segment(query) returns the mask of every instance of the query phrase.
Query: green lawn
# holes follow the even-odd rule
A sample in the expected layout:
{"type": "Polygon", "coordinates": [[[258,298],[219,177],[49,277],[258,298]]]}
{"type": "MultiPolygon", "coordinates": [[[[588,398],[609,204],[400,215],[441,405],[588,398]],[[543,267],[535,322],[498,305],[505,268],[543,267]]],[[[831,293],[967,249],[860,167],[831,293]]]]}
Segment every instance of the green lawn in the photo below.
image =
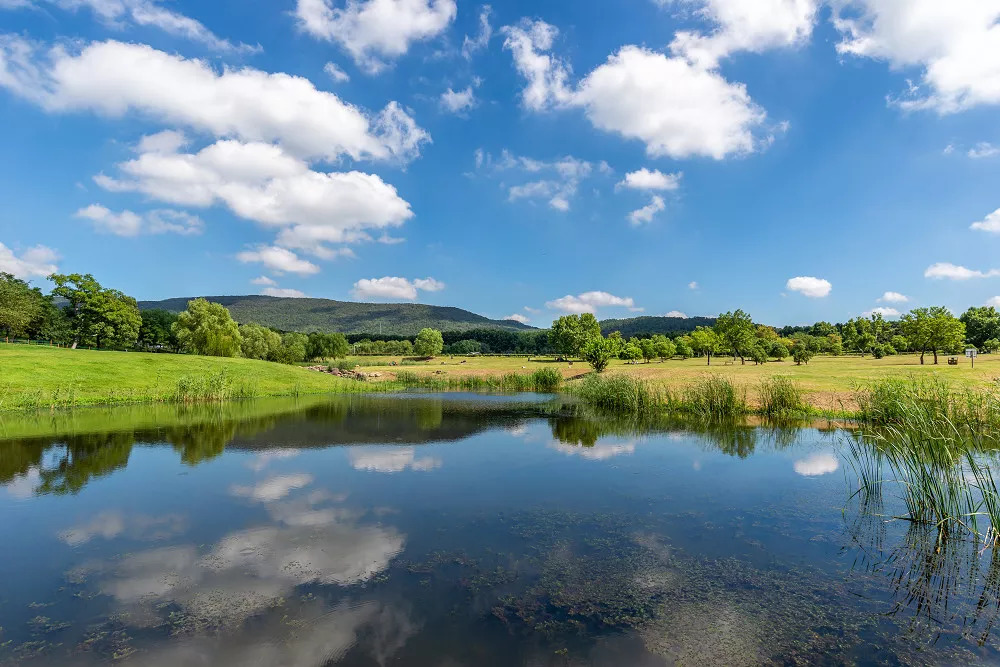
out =
{"type": "Polygon", "coordinates": [[[81,350],[39,346],[0,344],[0,410],[59,407],[71,405],[108,405],[175,401],[196,394],[200,386],[224,387],[230,397],[277,396],[316,393],[341,393],[387,389],[391,387],[340,379],[298,367],[254,360],[151,353],[81,350]]]}

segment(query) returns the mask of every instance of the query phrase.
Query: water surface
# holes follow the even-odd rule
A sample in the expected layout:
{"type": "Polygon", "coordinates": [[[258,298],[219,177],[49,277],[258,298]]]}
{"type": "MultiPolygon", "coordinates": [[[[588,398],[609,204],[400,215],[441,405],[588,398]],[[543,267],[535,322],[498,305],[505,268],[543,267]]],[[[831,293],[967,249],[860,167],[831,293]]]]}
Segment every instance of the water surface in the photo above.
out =
{"type": "MultiPolygon", "coordinates": [[[[962,543],[940,546],[925,529],[879,516],[849,500],[851,475],[844,450],[851,435],[830,425],[795,427],[670,424],[638,426],[588,415],[578,406],[541,396],[424,395],[287,399],[196,408],[154,407],[82,411],[0,419],[0,519],[4,535],[0,574],[0,663],[39,665],[413,665],[925,664],[998,663],[996,622],[1000,573],[992,552],[962,543]]],[[[878,514],[896,514],[891,496],[878,514]]]]}

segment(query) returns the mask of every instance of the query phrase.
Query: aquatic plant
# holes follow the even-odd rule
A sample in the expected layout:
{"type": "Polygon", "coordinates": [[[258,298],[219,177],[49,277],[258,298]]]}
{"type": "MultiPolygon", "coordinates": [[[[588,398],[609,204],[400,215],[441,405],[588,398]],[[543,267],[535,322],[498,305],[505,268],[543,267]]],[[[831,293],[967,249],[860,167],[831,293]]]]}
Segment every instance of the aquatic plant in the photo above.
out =
{"type": "Polygon", "coordinates": [[[706,375],[701,378],[686,388],[679,406],[680,410],[709,419],[716,418],[727,418],[749,414],[751,411],[747,403],[745,390],[737,388],[728,378],[717,375],[706,375]]]}
{"type": "Polygon", "coordinates": [[[665,403],[665,397],[652,389],[649,384],[633,377],[624,375],[606,376],[592,374],[585,377],[582,383],[576,387],[576,393],[588,404],[600,410],[625,415],[645,416],[661,411],[665,403]]]}
{"type": "Polygon", "coordinates": [[[787,377],[776,376],[761,380],[758,390],[758,410],[761,414],[769,416],[784,416],[800,414],[808,411],[801,390],[797,384],[787,377]]]}
{"type": "Polygon", "coordinates": [[[518,392],[536,392],[551,393],[557,391],[562,383],[562,375],[554,369],[547,368],[537,370],[529,374],[511,372],[501,375],[477,376],[467,376],[452,378],[419,374],[408,371],[396,372],[396,381],[406,388],[417,388],[439,390],[468,390],[518,392]]]}

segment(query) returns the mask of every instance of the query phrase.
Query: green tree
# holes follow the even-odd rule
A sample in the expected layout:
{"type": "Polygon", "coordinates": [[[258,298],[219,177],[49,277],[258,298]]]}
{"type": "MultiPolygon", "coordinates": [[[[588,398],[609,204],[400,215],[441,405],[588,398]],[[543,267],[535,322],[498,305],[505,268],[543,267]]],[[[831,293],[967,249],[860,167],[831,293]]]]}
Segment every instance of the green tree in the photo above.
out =
{"type": "Polygon", "coordinates": [[[350,348],[345,336],[339,333],[325,333],[315,332],[309,334],[306,355],[307,359],[325,359],[332,358],[336,359],[346,357],[349,352],[350,348]]]}
{"type": "Polygon", "coordinates": [[[813,353],[805,346],[798,345],[800,346],[796,346],[792,354],[793,359],[797,365],[808,364],[809,360],[813,357],[813,353]]]}
{"type": "Polygon", "coordinates": [[[704,354],[707,358],[707,365],[710,365],[712,356],[718,351],[721,344],[720,336],[713,329],[705,327],[697,327],[695,331],[690,334],[691,341],[690,345],[693,351],[698,354],[704,354]]]}
{"type": "Polygon", "coordinates": [[[771,345],[768,351],[770,357],[782,360],[789,356],[789,352],[786,346],[779,341],[774,341],[771,345]]]}
{"type": "Polygon", "coordinates": [[[768,360],[768,353],[762,342],[759,342],[750,349],[750,356],[757,366],[758,365],[765,364],[768,360]]]}
{"type": "Polygon", "coordinates": [[[160,309],[151,309],[141,312],[141,324],[138,336],[138,342],[142,347],[149,348],[165,347],[172,350],[178,350],[179,344],[172,330],[172,325],[177,319],[177,315],[166,310],[160,309]]]}
{"type": "Polygon", "coordinates": [[[64,310],[69,322],[74,348],[80,343],[91,342],[97,347],[106,344],[124,347],[134,346],[138,338],[142,320],[135,299],[117,290],[104,288],[89,274],[53,274],[50,278],[56,285],[52,292],[54,296],[62,297],[68,302],[64,310]]]}
{"type": "Polygon", "coordinates": [[[653,336],[652,340],[654,347],[655,356],[662,361],[672,358],[677,353],[677,347],[674,342],[670,340],[666,335],[658,334],[653,336]]]}
{"type": "Polygon", "coordinates": [[[1,272],[0,277],[0,330],[4,331],[7,336],[18,336],[25,335],[31,324],[40,314],[42,297],[38,291],[31,288],[28,283],[15,277],[11,273],[1,272]]]}
{"type": "Polygon", "coordinates": [[[592,339],[601,336],[600,324],[592,313],[585,313],[581,315],[569,315],[563,316],[554,321],[549,334],[550,345],[560,354],[566,357],[579,356],[583,347],[592,339]]]}
{"type": "Polygon", "coordinates": [[[971,307],[960,317],[960,321],[966,326],[967,341],[978,348],[982,348],[984,342],[990,339],[1000,339],[1000,314],[995,307],[989,306],[985,307],[971,307]]]}
{"type": "Polygon", "coordinates": [[[229,311],[222,304],[210,302],[201,297],[188,302],[187,309],[179,314],[177,321],[173,324],[172,329],[181,347],[196,354],[207,356],[232,357],[240,356],[242,339],[237,323],[232,318],[229,311]]]}
{"type": "Polygon", "coordinates": [[[482,352],[482,343],[476,340],[469,339],[465,339],[456,342],[446,348],[446,351],[451,354],[462,355],[466,355],[478,353],[482,352]]]}
{"type": "Polygon", "coordinates": [[[642,357],[642,350],[638,344],[630,341],[631,342],[626,343],[619,355],[621,359],[633,363],[642,357]]]}
{"type": "Polygon", "coordinates": [[[839,356],[843,354],[844,350],[844,345],[842,336],[835,332],[833,333],[827,334],[828,348],[829,353],[834,356],[839,356]]]}
{"type": "Polygon", "coordinates": [[[1000,347],[1000,339],[994,338],[983,342],[982,347],[982,352],[989,354],[996,352],[1000,347]]]}
{"type": "Polygon", "coordinates": [[[921,353],[920,362],[924,364],[924,354],[929,351],[934,354],[934,363],[938,365],[938,352],[954,350],[962,346],[965,338],[965,324],[953,316],[947,308],[939,306],[925,308],[916,308],[902,317],[901,326],[903,332],[913,349],[919,349],[921,353]]]}
{"type": "Polygon", "coordinates": [[[908,350],[910,346],[909,342],[905,336],[897,334],[892,337],[890,343],[893,348],[898,352],[904,352],[908,350]]]}
{"type": "Polygon", "coordinates": [[[745,363],[745,354],[753,346],[755,338],[755,328],[750,315],[741,310],[720,314],[716,321],[715,330],[724,345],[732,354],[734,360],[739,356],[741,363],[745,363]]]}
{"type": "Polygon", "coordinates": [[[688,359],[693,356],[694,352],[690,344],[690,337],[680,337],[675,342],[676,350],[675,354],[683,359],[688,359]]]}
{"type": "Polygon", "coordinates": [[[414,353],[419,356],[424,357],[432,357],[436,356],[442,352],[444,344],[442,335],[440,331],[430,328],[424,328],[419,333],[414,343],[414,353]]]}
{"type": "Polygon", "coordinates": [[[581,351],[582,358],[590,364],[596,372],[601,373],[606,369],[610,361],[615,355],[616,348],[610,340],[600,336],[590,339],[581,351]]]}
{"type": "Polygon", "coordinates": [[[241,352],[243,357],[251,359],[277,361],[281,361],[282,351],[282,340],[280,334],[266,327],[257,324],[250,323],[238,326],[241,338],[241,352]]]}
{"type": "Polygon", "coordinates": [[[656,347],[654,341],[650,338],[643,338],[635,341],[641,351],[641,355],[645,362],[645,363],[649,363],[652,359],[656,357],[656,347]]]}
{"type": "Polygon", "coordinates": [[[295,332],[290,332],[282,335],[281,358],[282,363],[293,364],[306,360],[307,356],[307,348],[309,343],[309,339],[307,335],[295,332]]]}

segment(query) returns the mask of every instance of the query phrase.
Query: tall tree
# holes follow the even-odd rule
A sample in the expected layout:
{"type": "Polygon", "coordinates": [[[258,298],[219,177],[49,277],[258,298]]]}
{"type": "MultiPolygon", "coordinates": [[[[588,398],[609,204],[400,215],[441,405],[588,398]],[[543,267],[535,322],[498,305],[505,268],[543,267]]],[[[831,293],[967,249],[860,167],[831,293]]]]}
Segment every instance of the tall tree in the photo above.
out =
{"type": "Polygon", "coordinates": [[[965,324],[953,316],[947,308],[938,306],[927,308],[916,308],[902,317],[902,331],[912,348],[921,350],[920,362],[924,364],[924,354],[929,351],[934,354],[934,363],[938,365],[938,352],[953,350],[961,346],[965,337],[965,324]]]}
{"type": "Polygon", "coordinates": [[[38,291],[31,288],[28,283],[15,277],[9,273],[1,272],[0,277],[0,329],[8,336],[23,336],[40,313],[42,297],[38,291]]]}
{"type": "Polygon", "coordinates": [[[719,315],[716,322],[715,329],[723,344],[733,355],[734,361],[737,356],[745,364],[745,355],[754,344],[755,336],[755,329],[751,316],[740,309],[733,312],[729,312],[719,315]]]}
{"type": "Polygon", "coordinates": [[[141,318],[135,299],[119,291],[102,287],[91,274],[53,274],[50,278],[56,285],[52,292],[53,296],[62,297],[67,301],[64,311],[68,320],[74,348],[80,344],[93,342],[97,347],[108,343],[124,347],[132,347],[138,338],[141,318]]]}
{"type": "Polygon", "coordinates": [[[985,307],[970,307],[960,318],[961,322],[965,324],[967,340],[981,350],[986,340],[995,339],[1000,339],[1000,314],[994,306],[985,307]]]}
{"type": "Polygon", "coordinates": [[[150,309],[141,312],[141,324],[138,337],[138,341],[141,346],[148,348],[159,348],[164,347],[175,351],[179,348],[179,344],[172,330],[172,325],[178,319],[176,314],[163,309],[150,309]]]}
{"type": "Polygon", "coordinates": [[[187,309],[179,314],[177,321],[173,324],[172,329],[182,347],[197,354],[208,356],[233,357],[239,356],[242,339],[237,323],[233,320],[229,311],[222,304],[210,302],[202,297],[188,302],[187,309]]]}
{"type": "Polygon", "coordinates": [[[433,357],[441,353],[444,345],[442,335],[440,331],[430,328],[424,328],[419,333],[414,343],[414,353],[419,356],[424,357],[433,357]]]}
{"type": "Polygon", "coordinates": [[[249,323],[238,327],[241,337],[241,351],[243,357],[251,359],[280,361],[282,350],[282,340],[280,334],[270,329],[257,324],[249,323]]]}
{"type": "Polygon", "coordinates": [[[600,324],[592,313],[585,313],[581,315],[567,315],[559,318],[553,322],[549,335],[550,344],[558,353],[564,356],[579,356],[584,346],[592,339],[601,336],[600,324]]]}
{"type": "Polygon", "coordinates": [[[704,354],[707,358],[707,365],[710,365],[712,356],[718,351],[721,345],[720,337],[713,329],[705,327],[698,327],[695,331],[690,334],[690,346],[695,353],[704,354]]]}

